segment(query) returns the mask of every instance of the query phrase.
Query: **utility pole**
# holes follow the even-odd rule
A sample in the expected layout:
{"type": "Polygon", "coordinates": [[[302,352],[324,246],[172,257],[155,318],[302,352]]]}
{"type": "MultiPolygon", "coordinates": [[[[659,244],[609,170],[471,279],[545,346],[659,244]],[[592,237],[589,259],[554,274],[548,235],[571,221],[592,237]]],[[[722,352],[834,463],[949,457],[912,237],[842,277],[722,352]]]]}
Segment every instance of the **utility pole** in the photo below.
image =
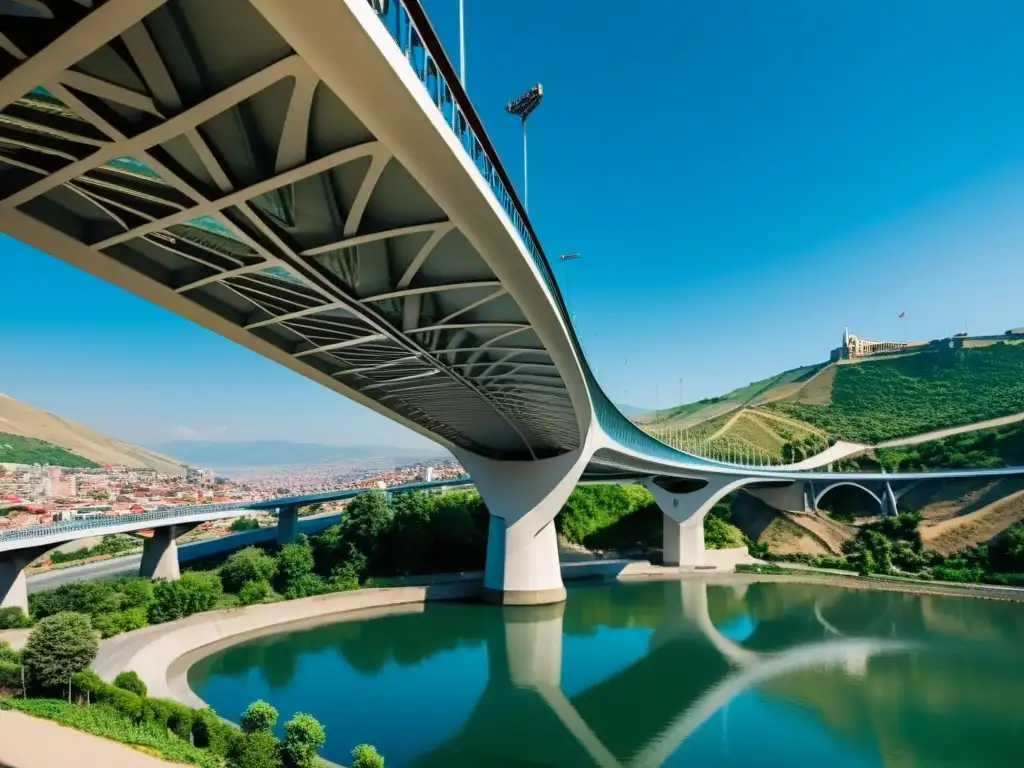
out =
{"type": "Polygon", "coordinates": [[[543,86],[538,83],[523,94],[510,102],[506,106],[506,112],[520,117],[522,123],[523,137],[524,195],[524,207],[528,212],[528,166],[527,143],[527,120],[530,115],[539,105],[543,97],[543,86]]]}

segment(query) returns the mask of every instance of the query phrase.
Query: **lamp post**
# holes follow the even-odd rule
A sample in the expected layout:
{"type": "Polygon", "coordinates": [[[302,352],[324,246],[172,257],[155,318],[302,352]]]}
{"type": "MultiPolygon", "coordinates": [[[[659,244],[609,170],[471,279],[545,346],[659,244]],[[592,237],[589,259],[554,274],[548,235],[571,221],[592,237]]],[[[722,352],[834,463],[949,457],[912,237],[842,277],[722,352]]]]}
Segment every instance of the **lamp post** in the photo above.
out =
{"type": "Polygon", "coordinates": [[[538,83],[523,94],[510,102],[506,106],[506,112],[520,117],[522,123],[523,135],[524,163],[524,207],[528,210],[528,177],[527,154],[527,120],[529,116],[539,105],[543,96],[543,90],[542,85],[538,83]]]}

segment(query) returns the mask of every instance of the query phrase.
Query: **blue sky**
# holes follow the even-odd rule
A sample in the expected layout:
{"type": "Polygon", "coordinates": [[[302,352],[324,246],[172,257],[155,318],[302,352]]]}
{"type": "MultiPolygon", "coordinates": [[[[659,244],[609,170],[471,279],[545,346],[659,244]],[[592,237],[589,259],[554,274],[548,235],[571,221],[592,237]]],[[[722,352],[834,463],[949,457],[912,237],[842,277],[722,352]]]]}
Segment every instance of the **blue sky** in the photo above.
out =
{"type": "MultiPolygon", "coordinates": [[[[883,0],[808,0],[677,2],[650,0],[631,13],[594,12],[592,3],[531,0],[466,0],[467,88],[517,184],[523,175],[518,121],[503,112],[504,103],[537,81],[544,83],[545,100],[530,122],[530,214],[549,254],[579,250],[582,260],[556,265],[594,365],[613,400],[654,407],[677,401],[682,377],[684,400],[713,395],[794,366],[823,360],[845,326],[870,338],[935,338],[960,330],[997,333],[1024,323],[1024,109],[1024,48],[1019,42],[1024,6],[1014,1],[883,0]]],[[[193,437],[413,445],[423,439],[202,329],[9,240],[2,241],[4,283],[0,305],[0,391],[127,439],[144,442],[193,437]]],[[[458,55],[457,0],[424,0],[428,12],[454,60],[458,55]]]]}

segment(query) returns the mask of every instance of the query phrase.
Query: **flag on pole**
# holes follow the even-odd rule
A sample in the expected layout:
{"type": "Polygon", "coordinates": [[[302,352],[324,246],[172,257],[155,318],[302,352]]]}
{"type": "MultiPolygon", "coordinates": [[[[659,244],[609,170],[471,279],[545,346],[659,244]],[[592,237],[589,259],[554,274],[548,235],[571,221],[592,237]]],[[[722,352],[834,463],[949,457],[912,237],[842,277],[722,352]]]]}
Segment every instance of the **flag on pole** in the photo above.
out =
{"type": "Polygon", "coordinates": [[[898,319],[901,319],[905,317],[905,311],[901,311],[898,315],[898,319]]]}

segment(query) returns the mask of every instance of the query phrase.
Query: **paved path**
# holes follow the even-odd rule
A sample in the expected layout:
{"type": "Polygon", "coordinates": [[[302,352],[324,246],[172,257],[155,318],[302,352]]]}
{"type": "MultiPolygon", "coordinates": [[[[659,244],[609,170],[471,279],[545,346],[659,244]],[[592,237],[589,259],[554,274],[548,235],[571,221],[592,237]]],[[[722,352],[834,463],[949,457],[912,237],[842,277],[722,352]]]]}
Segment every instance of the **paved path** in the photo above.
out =
{"type": "Polygon", "coordinates": [[[0,766],[7,768],[68,768],[74,766],[105,768],[168,768],[171,764],[143,753],[130,747],[48,721],[32,717],[19,712],[0,711],[0,766]]]}
{"type": "Polygon", "coordinates": [[[918,435],[881,442],[873,447],[882,448],[898,447],[918,444],[940,439],[958,434],[997,427],[1018,422],[1024,421],[1024,412],[1013,415],[965,425],[924,433],[918,435]]]}

